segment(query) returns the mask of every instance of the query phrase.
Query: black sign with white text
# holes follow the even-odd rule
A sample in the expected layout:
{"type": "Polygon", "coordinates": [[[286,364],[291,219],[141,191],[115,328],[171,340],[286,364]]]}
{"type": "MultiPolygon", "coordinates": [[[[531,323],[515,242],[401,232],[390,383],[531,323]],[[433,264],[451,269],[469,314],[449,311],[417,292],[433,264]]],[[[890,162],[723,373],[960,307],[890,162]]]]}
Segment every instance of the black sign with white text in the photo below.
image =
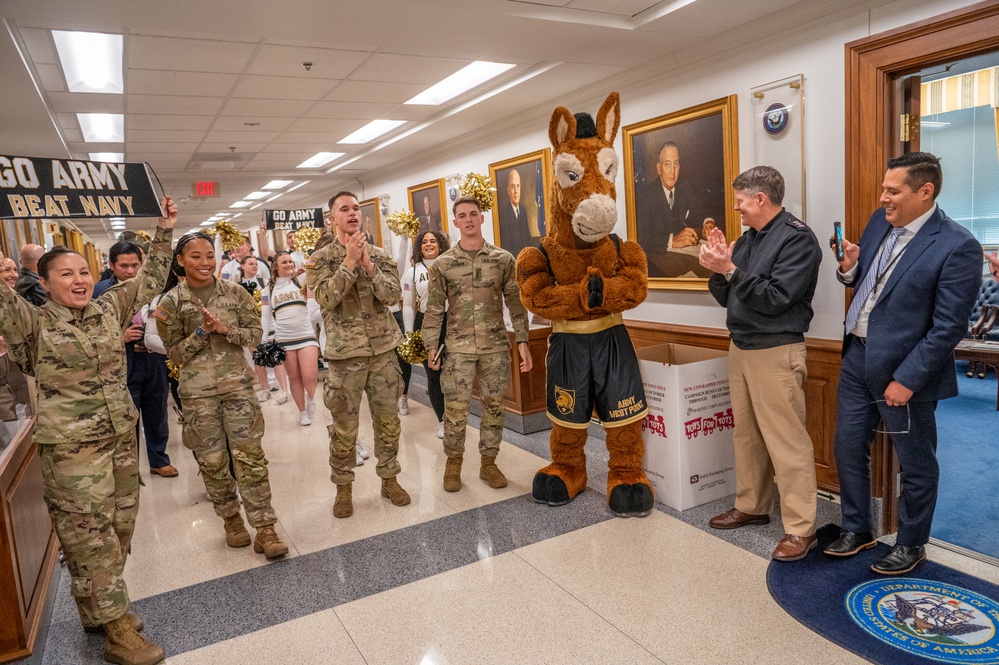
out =
{"type": "Polygon", "coordinates": [[[265,210],[265,224],[267,230],[292,231],[307,227],[320,228],[324,227],[322,207],[296,210],[265,210]]]}
{"type": "Polygon", "coordinates": [[[147,163],[130,164],[63,159],[0,156],[0,219],[91,217],[164,217],[160,205],[160,197],[153,184],[154,173],[147,163]]]}

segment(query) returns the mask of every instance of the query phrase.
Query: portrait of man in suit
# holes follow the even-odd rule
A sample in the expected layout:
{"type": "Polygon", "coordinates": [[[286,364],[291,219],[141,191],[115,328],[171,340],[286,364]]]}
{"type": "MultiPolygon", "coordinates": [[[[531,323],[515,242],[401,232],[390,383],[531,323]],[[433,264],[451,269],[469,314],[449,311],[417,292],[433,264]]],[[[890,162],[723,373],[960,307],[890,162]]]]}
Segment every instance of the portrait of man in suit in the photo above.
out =
{"type": "Polygon", "coordinates": [[[431,198],[429,194],[424,194],[422,198],[422,205],[420,213],[418,215],[421,225],[421,232],[425,232],[429,230],[440,231],[441,227],[440,210],[432,210],[431,198]]]}
{"type": "Polygon", "coordinates": [[[494,231],[497,244],[516,256],[526,247],[536,247],[545,231],[543,155],[538,158],[535,153],[510,160],[501,166],[491,165],[492,176],[497,187],[494,231]]]}
{"type": "Polygon", "coordinates": [[[924,561],[936,503],[940,471],[936,457],[937,435],[935,412],[938,401],[958,395],[953,350],[966,333],[969,316],[982,284],[982,247],[969,230],[952,221],[936,202],[943,182],[939,159],[929,153],[915,152],[890,160],[882,185],[881,207],[871,216],[857,243],[843,239],[844,258],[838,263],[837,279],[853,291],[844,326],[843,358],[837,393],[835,455],[841,492],[842,528],[839,537],[824,550],[828,556],[848,557],[877,545],[871,505],[870,445],[876,431],[886,432],[901,464],[901,491],[897,537],[894,547],[871,566],[874,572],[886,575],[905,574],[924,561]]]}
{"type": "Polygon", "coordinates": [[[736,236],[726,226],[726,218],[738,225],[733,209],[732,191],[729,185],[737,175],[737,156],[732,145],[731,99],[693,110],[689,109],[625,127],[625,183],[629,238],[638,242],[646,253],[651,288],[670,288],[661,279],[697,279],[705,285],[711,274],[698,260],[700,247],[707,242],[713,228],[719,229],[732,241],[736,236]]]}

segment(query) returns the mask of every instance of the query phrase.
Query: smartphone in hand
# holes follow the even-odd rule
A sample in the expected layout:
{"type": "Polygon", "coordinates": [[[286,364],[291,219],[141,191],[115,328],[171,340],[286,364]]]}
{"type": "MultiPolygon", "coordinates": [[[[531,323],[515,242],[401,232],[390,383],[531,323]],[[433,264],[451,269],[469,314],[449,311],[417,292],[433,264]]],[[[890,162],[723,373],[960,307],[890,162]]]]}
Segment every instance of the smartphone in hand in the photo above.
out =
{"type": "Polygon", "coordinates": [[[841,222],[837,221],[834,224],[834,247],[837,260],[841,262],[844,260],[843,235],[841,222]]]}

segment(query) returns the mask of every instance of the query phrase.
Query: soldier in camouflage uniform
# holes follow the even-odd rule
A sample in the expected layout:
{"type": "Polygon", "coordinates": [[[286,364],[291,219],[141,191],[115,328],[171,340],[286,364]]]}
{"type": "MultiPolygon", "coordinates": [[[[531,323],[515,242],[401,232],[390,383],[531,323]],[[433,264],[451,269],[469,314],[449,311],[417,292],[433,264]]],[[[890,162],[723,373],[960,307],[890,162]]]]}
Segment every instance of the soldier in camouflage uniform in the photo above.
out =
{"type": "Polygon", "coordinates": [[[361,221],[360,209],[356,196],[349,192],[339,192],[329,203],[337,240],[314,252],[306,266],[308,283],[320,308],[327,333],[325,356],[330,362],[324,385],[325,403],[334,418],[329,428],[331,479],[338,488],[333,511],[335,517],[349,517],[352,513],[352,483],[354,478],[355,450],[362,393],[367,394],[374,432],[374,450],[377,460],[376,472],[382,480],[381,494],[397,506],[410,504],[410,497],[396,480],[401,468],[397,458],[400,430],[400,422],[397,405],[401,392],[401,374],[394,349],[402,342],[402,334],[388,307],[400,301],[401,286],[395,261],[381,248],[368,245],[365,233],[359,232],[361,221]]]}
{"type": "Polygon", "coordinates": [[[236,283],[214,278],[215,262],[213,242],[205,233],[185,234],[178,244],[174,256],[188,279],[163,295],[154,313],[158,330],[171,361],[180,366],[179,391],[183,406],[183,444],[194,452],[209,496],[216,512],[225,522],[226,543],[232,548],[250,545],[250,538],[240,514],[240,496],[249,522],[256,530],[253,549],[270,559],[288,553],[288,547],[278,537],[274,529],[277,519],[272,506],[266,459],[261,444],[265,426],[259,403],[253,389],[255,379],[242,349],[260,344],[262,332],[261,321],[250,294],[236,283]],[[236,480],[229,473],[230,447],[236,480]]]}
{"type": "Polygon", "coordinates": [[[139,481],[135,428],[137,414],[128,391],[122,326],[161,289],[167,277],[173,228],[177,218],[176,207],[168,196],[162,204],[169,217],[160,222],[147,261],[135,278],[117,284],[96,299],[91,299],[94,281],[84,257],[60,246],[45,254],[39,261],[40,283],[49,291],[50,300],[40,307],[29,304],[0,280],[0,332],[10,345],[10,357],[37,382],[38,406],[34,436],[41,457],[45,499],[71,575],[71,591],[86,631],[105,632],[108,640],[104,658],[114,663],[157,663],[165,657],[162,649],[141,635],[142,621],[129,612],[129,599],[123,573],[138,509],[139,481]]]}
{"type": "Polygon", "coordinates": [[[460,472],[463,460],[467,422],[474,379],[479,378],[482,409],[479,446],[481,458],[480,477],[495,489],[506,486],[507,480],[496,465],[505,414],[503,395],[511,381],[510,341],[504,324],[503,309],[504,300],[510,312],[521,360],[520,371],[527,372],[534,366],[528,347],[528,318],[520,299],[515,272],[515,259],[510,253],[485,241],[481,231],[483,219],[477,200],[463,196],[454,203],[453,211],[460,238],[454,247],[440,255],[431,269],[428,300],[422,333],[430,358],[428,363],[433,370],[441,366],[437,345],[446,304],[448,313],[441,385],[445,397],[444,448],[447,458],[444,476],[444,489],[453,492],[461,489],[460,472]]]}

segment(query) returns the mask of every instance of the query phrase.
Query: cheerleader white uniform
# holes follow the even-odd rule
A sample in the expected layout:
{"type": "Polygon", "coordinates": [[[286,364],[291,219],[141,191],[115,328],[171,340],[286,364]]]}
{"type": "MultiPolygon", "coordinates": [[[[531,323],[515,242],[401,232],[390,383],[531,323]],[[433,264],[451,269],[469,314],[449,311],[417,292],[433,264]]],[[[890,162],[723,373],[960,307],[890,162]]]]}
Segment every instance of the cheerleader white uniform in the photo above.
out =
{"type": "Polygon", "coordinates": [[[261,308],[263,335],[265,340],[273,330],[275,340],[287,350],[296,350],[310,346],[319,347],[314,327],[310,320],[306,297],[306,288],[300,285],[295,278],[277,278],[273,287],[264,288],[261,300],[261,308]]]}

